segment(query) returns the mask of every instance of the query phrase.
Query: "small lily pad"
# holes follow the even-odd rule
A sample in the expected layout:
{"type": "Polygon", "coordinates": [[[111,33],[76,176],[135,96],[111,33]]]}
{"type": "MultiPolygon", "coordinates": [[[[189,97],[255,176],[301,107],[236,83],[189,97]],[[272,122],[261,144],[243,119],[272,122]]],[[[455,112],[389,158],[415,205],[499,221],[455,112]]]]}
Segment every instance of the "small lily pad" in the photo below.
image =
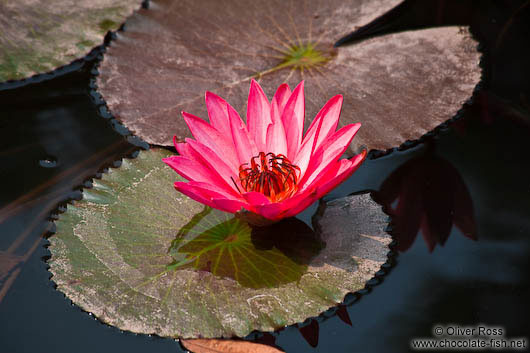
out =
{"type": "Polygon", "coordinates": [[[306,105],[306,128],[326,101],[336,94],[342,94],[344,98],[340,126],[360,122],[364,125],[354,139],[350,153],[365,146],[369,149],[387,149],[418,138],[453,116],[470,97],[480,78],[479,53],[467,29],[453,26],[403,32],[376,37],[345,47],[333,48],[335,41],[386,12],[399,2],[394,0],[258,1],[235,0],[229,2],[184,0],[176,2],[169,0],[153,0],[150,9],[139,11],[128,20],[126,28],[109,47],[100,66],[98,88],[113,114],[131,130],[150,144],[171,146],[174,134],[180,139],[191,136],[179,112],[185,111],[204,118],[208,117],[204,101],[205,91],[212,91],[223,98],[245,117],[250,79],[256,78],[270,99],[278,86],[285,81],[293,88],[305,79],[306,105]]]}
{"type": "Polygon", "coordinates": [[[250,352],[257,353],[279,353],[284,352],[267,345],[244,341],[212,339],[192,339],[190,340],[181,340],[182,344],[185,348],[194,353],[246,353],[250,352]]]}
{"type": "Polygon", "coordinates": [[[173,182],[178,176],[160,160],[171,155],[167,150],[153,149],[142,153],[134,160],[124,160],[120,168],[112,169],[99,180],[95,180],[93,188],[83,192],[83,199],[69,206],[57,222],[57,233],[50,238],[50,269],[57,287],[75,303],[107,323],[134,332],[186,338],[204,338],[244,336],[254,330],[269,331],[313,317],[342,301],[346,293],[360,290],[386,260],[389,238],[383,231],[387,217],[368,195],[354,196],[360,207],[349,218],[350,222],[341,229],[334,228],[338,216],[323,208],[317,221],[318,233],[297,219],[287,219],[269,227],[254,228],[232,215],[206,207],[173,190],[173,182]],[[363,250],[354,244],[372,247],[363,250]],[[371,242],[362,242],[360,238],[370,238],[371,242]]]}
{"type": "Polygon", "coordinates": [[[0,2],[0,81],[20,79],[39,73],[46,72],[67,64],[87,54],[94,47],[103,44],[103,39],[108,30],[116,30],[134,10],[140,8],[141,0],[101,0],[97,1],[47,0],[9,0],[0,2]]]}

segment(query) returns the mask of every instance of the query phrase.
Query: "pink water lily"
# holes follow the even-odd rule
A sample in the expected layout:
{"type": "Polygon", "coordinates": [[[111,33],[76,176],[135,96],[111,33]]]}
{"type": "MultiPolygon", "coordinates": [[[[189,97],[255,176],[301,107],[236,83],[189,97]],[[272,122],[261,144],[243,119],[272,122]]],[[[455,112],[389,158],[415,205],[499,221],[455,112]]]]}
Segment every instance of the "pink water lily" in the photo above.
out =
{"type": "Polygon", "coordinates": [[[303,80],[292,92],[287,84],[280,85],[270,103],[259,84],[252,79],[249,93],[247,109],[247,125],[242,121],[238,113],[225,100],[208,91],[205,96],[210,123],[189,113],[181,112],[195,140],[187,138],[184,143],[174,143],[179,155],[162,160],[189,182],[175,182],[174,188],[193,199],[213,208],[245,216],[256,224],[265,224],[298,214],[346,179],[359,167],[366,155],[366,151],[351,158],[339,160],[360,127],[360,123],[347,125],[336,132],[343,99],[341,95],[336,95],[327,102],[317,115],[303,137],[305,108],[303,80]]]}

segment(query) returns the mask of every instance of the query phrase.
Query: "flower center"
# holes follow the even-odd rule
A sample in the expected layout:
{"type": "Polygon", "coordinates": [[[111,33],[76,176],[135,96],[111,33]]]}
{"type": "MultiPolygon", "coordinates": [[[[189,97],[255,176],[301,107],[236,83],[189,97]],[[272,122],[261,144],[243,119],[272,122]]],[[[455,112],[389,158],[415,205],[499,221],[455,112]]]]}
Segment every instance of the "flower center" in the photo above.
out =
{"type": "Polygon", "coordinates": [[[266,196],[273,202],[278,202],[293,195],[298,189],[297,183],[300,176],[300,168],[292,163],[282,154],[276,155],[273,153],[268,153],[260,152],[258,155],[251,158],[250,163],[244,163],[239,168],[239,176],[243,189],[248,192],[253,191],[262,193],[266,196]]]}

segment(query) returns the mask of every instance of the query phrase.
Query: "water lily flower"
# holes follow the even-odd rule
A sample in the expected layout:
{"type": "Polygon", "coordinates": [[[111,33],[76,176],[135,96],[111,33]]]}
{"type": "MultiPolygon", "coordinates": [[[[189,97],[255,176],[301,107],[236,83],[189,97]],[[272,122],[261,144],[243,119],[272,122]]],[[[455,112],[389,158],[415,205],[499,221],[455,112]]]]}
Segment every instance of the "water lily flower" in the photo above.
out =
{"type": "Polygon", "coordinates": [[[303,80],[292,92],[287,84],[280,85],[270,103],[259,84],[252,79],[247,103],[247,124],[243,122],[236,110],[220,97],[207,91],[205,97],[210,123],[189,113],[181,112],[194,138],[181,143],[174,142],[179,155],[162,160],[189,182],[175,182],[174,187],[187,196],[210,207],[233,213],[256,225],[263,225],[298,214],[350,176],[359,167],[366,155],[366,150],[350,159],[340,159],[360,127],[360,123],[347,125],[336,131],[343,99],[341,95],[336,95],[328,101],[316,116],[304,136],[305,105],[303,80]]]}

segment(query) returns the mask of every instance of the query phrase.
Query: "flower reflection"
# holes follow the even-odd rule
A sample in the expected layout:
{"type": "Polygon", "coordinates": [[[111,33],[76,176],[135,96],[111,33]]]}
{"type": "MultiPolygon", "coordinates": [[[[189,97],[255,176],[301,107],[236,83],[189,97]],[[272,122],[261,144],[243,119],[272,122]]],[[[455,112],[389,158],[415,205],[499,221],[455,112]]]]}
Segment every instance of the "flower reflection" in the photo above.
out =
{"type": "Polygon", "coordinates": [[[458,171],[447,161],[429,152],[422,156],[411,160],[402,165],[387,178],[382,185],[379,192],[374,192],[374,199],[385,207],[386,211],[392,216],[392,232],[398,241],[397,249],[403,252],[410,248],[420,230],[430,252],[434,250],[436,244],[444,245],[450,234],[453,224],[468,238],[476,240],[476,227],[473,212],[472,200],[465,184],[458,171]]]}
{"type": "Polygon", "coordinates": [[[311,319],[308,324],[302,325],[297,325],[299,331],[304,338],[311,347],[316,347],[318,346],[319,336],[319,325],[317,320],[313,319],[311,319]]]}

